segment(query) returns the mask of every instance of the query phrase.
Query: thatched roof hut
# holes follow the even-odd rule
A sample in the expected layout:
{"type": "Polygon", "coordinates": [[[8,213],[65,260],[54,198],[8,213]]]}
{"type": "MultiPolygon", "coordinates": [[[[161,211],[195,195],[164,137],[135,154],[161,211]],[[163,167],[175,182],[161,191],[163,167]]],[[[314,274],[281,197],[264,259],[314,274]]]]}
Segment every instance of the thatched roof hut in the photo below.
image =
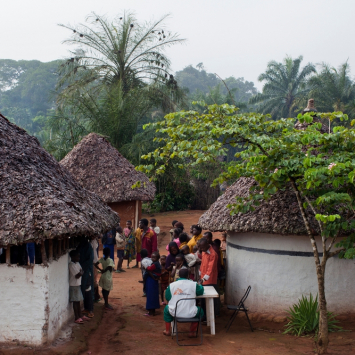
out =
{"type": "Polygon", "coordinates": [[[150,182],[146,175],[140,172],[136,171],[134,166],[117,151],[109,142],[106,138],[95,133],[92,133],[83,138],[81,142],[75,146],[71,152],[59,163],[66,168],[67,168],[82,186],[101,197],[107,203],[113,203],[127,201],[150,201],[154,199],[156,189],[154,184],[150,182]],[[143,187],[132,189],[132,185],[141,180],[142,186],[143,187]]]}
{"type": "Polygon", "coordinates": [[[27,241],[40,241],[46,239],[60,238],[84,235],[88,236],[103,233],[119,223],[119,217],[98,197],[81,187],[64,167],[59,164],[53,157],[42,148],[36,138],[28,135],[26,131],[9,122],[4,116],[0,115],[0,246],[20,244],[27,241]]]}
{"type": "MultiPolygon", "coordinates": [[[[218,198],[216,202],[211,205],[210,209],[201,216],[199,222],[204,228],[213,231],[257,232],[287,235],[305,235],[307,234],[294,191],[290,189],[284,190],[280,190],[267,201],[262,201],[259,206],[256,206],[254,211],[232,215],[230,210],[227,205],[235,203],[236,196],[245,197],[249,196],[249,189],[256,184],[255,179],[242,177],[227,189],[223,195],[218,198]]],[[[311,226],[314,230],[318,231],[318,224],[314,218],[311,222],[311,226]]]]}

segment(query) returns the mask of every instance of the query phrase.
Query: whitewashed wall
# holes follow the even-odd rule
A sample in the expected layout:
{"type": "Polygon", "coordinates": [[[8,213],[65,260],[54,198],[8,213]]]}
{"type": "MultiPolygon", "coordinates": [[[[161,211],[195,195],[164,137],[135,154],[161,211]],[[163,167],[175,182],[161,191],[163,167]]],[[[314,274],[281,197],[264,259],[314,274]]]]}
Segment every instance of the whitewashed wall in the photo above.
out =
{"type": "MultiPolygon", "coordinates": [[[[227,286],[227,304],[237,304],[248,286],[251,285],[251,292],[246,303],[250,310],[265,313],[277,313],[282,312],[297,302],[302,295],[317,294],[317,282],[314,258],[307,256],[274,255],[267,253],[261,253],[259,249],[268,251],[275,250],[303,252],[312,252],[310,241],[307,236],[287,236],[259,233],[237,233],[229,232],[227,251],[228,269],[226,288],[227,286]],[[257,248],[260,252],[233,248],[231,244],[246,248],[257,248]]],[[[328,310],[338,313],[355,313],[355,260],[341,260],[336,257],[327,261],[325,283],[328,310]]],[[[318,247],[322,248],[319,242],[318,247]]]]}
{"type": "Polygon", "coordinates": [[[66,254],[57,261],[53,261],[48,269],[48,306],[49,311],[48,324],[48,341],[53,341],[61,328],[68,320],[71,316],[74,320],[74,315],[72,305],[69,301],[69,275],[68,270],[69,254],[66,254]]]}
{"type": "Polygon", "coordinates": [[[5,264],[0,264],[0,303],[1,307],[0,326],[0,342],[11,342],[16,339],[17,341],[34,345],[39,345],[54,339],[63,323],[65,323],[71,315],[69,308],[69,289],[68,266],[68,255],[64,255],[57,261],[52,262],[48,268],[37,264],[33,269],[29,269],[13,265],[9,267],[5,264]]]}

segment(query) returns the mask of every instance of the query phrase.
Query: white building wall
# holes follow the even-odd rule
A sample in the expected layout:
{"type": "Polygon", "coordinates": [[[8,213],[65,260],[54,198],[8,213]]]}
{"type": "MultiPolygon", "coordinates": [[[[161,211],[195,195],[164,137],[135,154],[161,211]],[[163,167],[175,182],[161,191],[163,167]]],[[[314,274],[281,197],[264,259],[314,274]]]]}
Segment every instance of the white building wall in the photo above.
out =
{"type": "Polygon", "coordinates": [[[40,345],[55,338],[62,324],[66,322],[71,314],[69,308],[68,255],[64,255],[57,261],[52,262],[48,267],[37,265],[32,269],[14,265],[8,266],[5,264],[0,264],[0,304],[1,308],[0,325],[0,342],[11,342],[16,339],[18,342],[34,345],[40,345]]]}
{"type": "Polygon", "coordinates": [[[68,270],[69,254],[66,254],[57,261],[53,261],[48,268],[48,281],[49,279],[48,288],[48,308],[49,312],[48,323],[48,341],[50,342],[54,340],[62,326],[67,322],[69,318],[74,316],[72,305],[69,301],[69,274],[68,270]]]}
{"type": "MultiPolygon", "coordinates": [[[[259,233],[237,233],[229,232],[227,251],[227,258],[228,268],[226,290],[228,304],[237,304],[249,285],[251,285],[251,291],[246,303],[250,310],[265,313],[278,313],[284,311],[297,302],[301,296],[311,293],[315,296],[318,292],[314,256],[295,256],[270,254],[274,251],[313,252],[308,236],[287,236],[259,233]],[[245,250],[245,248],[254,248],[258,250],[245,250]],[[238,250],[235,246],[242,248],[238,250]]],[[[327,261],[325,281],[326,297],[329,310],[338,313],[355,313],[355,283],[353,282],[355,273],[355,261],[349,260],[341,260],[336,257],[327,261]]],[[[320,241],[317,246],[321,248],[320,241]]]]}

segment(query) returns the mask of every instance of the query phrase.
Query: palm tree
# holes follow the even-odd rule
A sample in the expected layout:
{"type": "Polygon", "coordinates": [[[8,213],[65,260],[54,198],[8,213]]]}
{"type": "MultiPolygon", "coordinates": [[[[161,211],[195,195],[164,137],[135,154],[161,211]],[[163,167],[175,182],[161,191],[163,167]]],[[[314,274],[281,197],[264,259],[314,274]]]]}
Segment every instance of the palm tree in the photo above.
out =
{"type": "Polygon", "coordinates": [[[265,81],[262,92],[252,97],[248,102],[252,104],[256,104],[257,109],[263,113],[271,113],[273,118],[292,117],[297,109],[296,102],[301,98],[307,96],[309,90],[306,86],[307,80],[311,74],[315,72],[315,67],[313,64],[309,63],[300,70],[300,65],[304,57],[301,56],[293,60],[291,57],[286,57],[282,63],[272,61],[268,63],[266,72],[262,74],[257,79],[262,82],[265,81]]]}
{"type": "Polygon", "coordinates": [[[355,86],[350,77],[350,69],[349,65],[346,61],[344,64],[340,65],[338,69],[331,67],[325,63],[321,64],[321,68],[320,72],[309,80],[310,91],[309,95],[315,99],[317,109],[322,112],[341,111],[350,114],[355,114],[355,86]]]}
{"type": "Polygon", "coordinates": [[[112,85],[120,80],[126,93],[130,88],[156,81],[165,82],[169,79],[170,61],[163,52],[167,47],[185,41],[164,28],[164,21],[168,15],[164,16],[157,21],[149,23],[139,24],[131,13],[126,13],[111,22],[105,18],[94,13],[87,18],[87,23],[75,27],[60,25],[72,31],[71,37],[63,42],[79,47],[71,53],[74,55],[62,64],[60,72],[61,76],[57,86],[63,94],[79,89],[88,88],[92,90],[103,85],[112,85]]]}
{"type": "Polygon", "coordinates": [[[73,27],[60,25],[72,31],[71,38],[64,42],[79,46],[72,52],[73,56],[60,65],[60,76],[57,86],[57,109],[49,123],[49,127],[53,132],[52,138],[46,145],[57,157],[79,142],[83,133],[95,132],[108,136],[112,144],[118,149],[131,142],[142,120],[153,107],[159,107],[165,112],[178,111],[177,105],[184,104],[184,93],[178,88],[174,77],[170,73],[170,61],[163,52],[167,47],[184,41],[165,29],[163,23],[167,16],[151,23],[139,24],[131,13],[127,13],[111,22],[105,18],[94,14],[88,17],[87,23],[73,27]]]}

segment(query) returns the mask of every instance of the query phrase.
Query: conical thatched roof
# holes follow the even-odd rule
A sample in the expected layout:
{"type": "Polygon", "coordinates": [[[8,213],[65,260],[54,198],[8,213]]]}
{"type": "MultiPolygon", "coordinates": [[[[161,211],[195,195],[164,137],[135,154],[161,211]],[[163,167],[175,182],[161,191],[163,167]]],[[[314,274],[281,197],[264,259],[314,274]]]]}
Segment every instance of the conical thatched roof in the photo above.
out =
{"type": "Polygon", "coordinates": [[[126,159],[103,137],[95,133],[92,133],[82,139],[64,159],[59,163],[63,166],[66,167],[83,187],[98,195],[107,203],[136,200],[145,201],[149,201],[154,199],[155,191],[155,186],[143,173],[136,171],[134,166],[126,159]],[[144,187],[132,189],[132,187],[137,181],[141,181],[144,187]]]}
{"type": "Polygon", "coordinates": [[[119,223],[119,217],[98,197],[82,188],[73,178],[68,171],[64,168],[48,153],[41,147],[37,139],[28,135],[26,131],[11,123],[0,114],[0,245],[17,244],[29,241],[84,235],[95,235],[105,232],[119,223]]]}
{"type": "MultiPolygon", "coordinates": [[[[269,233],[287,235],[307,235],[301,214],[299,210],[295,193],[291,190],[279,191],[267,201],[264,201],[251,212],[231,216],[230,211],[226,206],[235,202],[236,196],[244,197],[248,196],[250,187],[256,183],[254,179],[248,178],[240,178],[232,185],[218,199],[200,218],[199,222],[204,229],[208,229],[212,231],[221,231],[252,232],[269,233]]],[[[318,233],[318,225],[315,219],[311,219],[311,228],[318,233]]]]}

